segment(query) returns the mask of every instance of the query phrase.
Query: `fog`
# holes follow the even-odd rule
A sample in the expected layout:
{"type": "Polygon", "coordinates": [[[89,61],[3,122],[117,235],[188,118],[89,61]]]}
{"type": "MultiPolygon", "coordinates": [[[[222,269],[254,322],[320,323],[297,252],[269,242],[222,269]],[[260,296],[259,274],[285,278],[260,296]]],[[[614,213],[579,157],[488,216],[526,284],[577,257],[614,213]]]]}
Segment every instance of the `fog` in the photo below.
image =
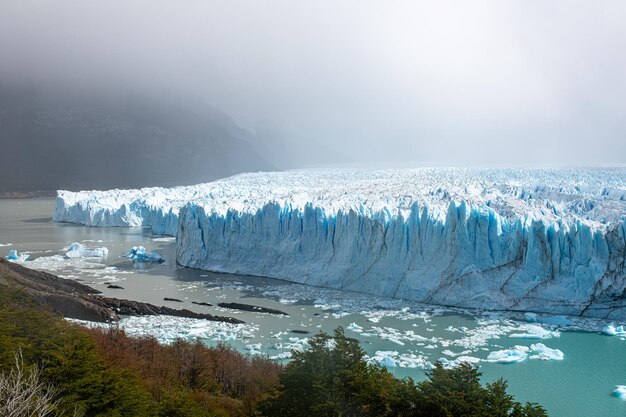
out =
{"type": "Polygon", "coordinates": [[[233,117],[238,125],[254,134],[253,139],[306,164],[339,164],[384,166],[459,165],[510,165],[555,166],[626,164],[626,2],[621,0],[596,2],[564,0],[546,1],[292,1],[158,1],[0,0],[0,82],[25,83],[43,89],[52,86],[75,92],[104,92],[129,91],[167,98],[189,97],[190,102],[203,101],[233,117]]]}

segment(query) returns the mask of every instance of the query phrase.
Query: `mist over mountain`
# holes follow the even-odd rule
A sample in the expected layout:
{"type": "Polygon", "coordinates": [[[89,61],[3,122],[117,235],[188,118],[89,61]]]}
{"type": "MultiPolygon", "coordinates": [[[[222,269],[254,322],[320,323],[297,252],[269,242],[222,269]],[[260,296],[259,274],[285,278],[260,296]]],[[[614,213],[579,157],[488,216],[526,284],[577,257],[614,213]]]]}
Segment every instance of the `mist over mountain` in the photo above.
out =
{"type": "Polygon", "coordinates": [[[0,85],[0,142],[4,145],[0,157],[0,191],[33,191],[37,190],[117,188],[150,186],[167,186],[203,182],[245,171],[271,170],[277,168],[261,155],[252,134],[238,127],[231,118],[205,104],[174,99],[160,100],[132,93],[80,93],[35,87],[0,85]]]}
{"type": "Polygon", "coordinates": [[[626,54],[626,3],[614,0],[599,3],[559,0],[552,2],[431,2],[397,1],[392,5],[374,1],[345,2],[251,1],[226,2],[190,0],[183,4],[154,0],[78,2],[74,0],[24,0],[0,2],[0,136],[3,151],[1,189],[68,188],[181,184],[208,180],[237,172],[333,164],[372,167],[458,166],[522,167],[605,166],[626,164],[626,54]]]}

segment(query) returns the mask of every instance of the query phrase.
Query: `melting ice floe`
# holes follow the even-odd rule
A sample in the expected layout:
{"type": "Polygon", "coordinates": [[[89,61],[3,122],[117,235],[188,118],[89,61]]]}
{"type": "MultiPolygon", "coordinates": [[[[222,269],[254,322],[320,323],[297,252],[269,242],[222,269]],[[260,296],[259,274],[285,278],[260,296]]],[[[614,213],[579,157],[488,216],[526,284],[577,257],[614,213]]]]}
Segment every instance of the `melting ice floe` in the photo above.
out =
{"type": "Polygon", "coordinates": [[[142,246],[133,246],[126,257],[131,258],[133,261],[142,262],[161,263],[166,261],[162,256],[155,252],[149,252],[142,246]]]}
{"type": "Polygon", "coordinates": [[[615,323],[611,323],[606,325],[602,328],[602,332],[609,335],[616,336],[626,336],[626,330],[625,330],[623,325],[616,325],[615,323]]]}
{"type": "Polygon", "coordinates": [[[530,359],[551,360],[564,360],[564,355],[562,351],[558,349],[553,349],[548,347],[541,343],[539,343],[530,345],[530,350],[536,353],[530,357],[530,359]]]}
{"type": "MultiPolygon", "coordinates": [[[[235,324],[213,321],[161,315],[162,316],[135,316],[122,319],[116,324],[130,336],[153,336],[161,343],[169,344],[178,339],[192,340],[203,339],[217,342],[242,340],[251,339],[259,327],[249,324],[235,324]]],[[[78,320],[68,319],[73,322],[88,326],[105,328],[111,325],[78,320]]]]}
{"type": "Polygon", "coordinates": [[[613,396],[619,398],[623,400],[626,400],[626,385],[617,385],[615,390],[612,393],[613,396]]]}
{"type": "Polygon", "coordinates": [[[626,319],[626,302],[618,297],[626,287],[618,257],[626,248],[626,169],[595,170],[416,169],[412,170],[316,170],[247,174],[190,187],[82,192],[59,192],[54,219],[91,225],[150,226],[156,234],[177,235],[177,261],[185,266],[216,271],[273,277],[333,288],[351,289],[368,293],[468,308],[509,309],[604,317],[610,312],[611,319],[626,319]]]}
{"type": "Polygon", "coordinates": [[[552,349],[540,343],[530,345],[530,347],[524,346],[514,346],[513,348],[490,352],[486,360],[488,362],[500,363],[505,364],[522,362],[528,358],[532,359],[547,360],[564,360],[564,353],[558,349],[552,349]]]}
{"type": "Polygon", "coordinates": [[[374,355],[368,356],[365,358],[368,363],[375,363],[388,368],[398,367],[405,368],[412,368],[431,369],[432,365],[424,355],[418,355],[411,353],[400,353],[396,351],[376,351],[374,355]]]}
{"type": "Polygon", "coordinates": [[[505,349],[503,350],[490,352],[486,360],[488,362],[501,363],[505,364],[521,362],[527,359],[527,355],[528,347],[524,346],[517,346],[512,349],[505,349]]]}
{"type": "Polygon", "coordinates": [[[348,330],[350,330],[358,333],[362,333],[363,332],[363,328],[357,324],[353,322],[345,328],[348,330]]]}
{"type": "Polygon", "coordinates": [[[537,339],[543,339],[557,337],[561,334],[557,331],[549,330],[537,325],[532,325],[525,327],[526,332],[522,333],[513,333],[508,336],[514,338],[537,339]]]}
{"type": "Polygon", "coordinates": [[[461,363],[476,364],[481,361],[479,358],[470,356],[460,356],[452,360],[442,357],[438,361],[442,364],[444,368],[449,369],[459,366],[461,363]]]}
{"type": "Polygon", "coordinates": [[[96,248],[92,249],[88,249],[83,245],[77,242],[73,242],[67,249],[66,256],[69,258],[102,258],[107,257],[109,252],[107,248],[105,247],[96,248]]]}
{"type": "Polygon", "coordinates": [[[31,257],[30,256],[29,254],[20,253],[19,254],[17,250],[9,250],[8,255],[4,258],[10,261],[22,262],[27,260],[31,257]]]}
{"type": "Polygon", "coordinates": [[[14,261],[33,269],[48,271],[64,278],[76,279],[77,278],[91,278],[98,281],[105,282],[113,282],[123,280],[123,276],[133,273],[130,271],[124,271],[112,266],[108,266],[102,261],[108,254],[108,249],[105,247],[100,247],[90,248],[81,243],[75,242],[60,250],[64,255],[39,256],[31,260],[27,254],[14,261]]]}

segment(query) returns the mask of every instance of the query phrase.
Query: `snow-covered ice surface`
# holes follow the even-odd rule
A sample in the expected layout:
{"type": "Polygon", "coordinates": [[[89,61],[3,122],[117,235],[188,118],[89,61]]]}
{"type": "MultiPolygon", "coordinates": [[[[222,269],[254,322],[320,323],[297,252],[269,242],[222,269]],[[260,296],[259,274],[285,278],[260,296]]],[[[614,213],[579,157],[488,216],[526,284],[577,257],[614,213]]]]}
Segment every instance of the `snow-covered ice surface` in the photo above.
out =
{"type": "Polygon", "coordinates": [[[308,170],[271,173],[244,174],[206,184],[187,187],[80,192],[59,191],[54,220],[80,223],[92,226],[150,226],[155,234],[177,235],[177,262],[187,267],[278,278],[308,284],[457,307],[544,312],[626,320],[625,280],[626,234],[626,168],[541,170],[505,169],[308,170]]]}

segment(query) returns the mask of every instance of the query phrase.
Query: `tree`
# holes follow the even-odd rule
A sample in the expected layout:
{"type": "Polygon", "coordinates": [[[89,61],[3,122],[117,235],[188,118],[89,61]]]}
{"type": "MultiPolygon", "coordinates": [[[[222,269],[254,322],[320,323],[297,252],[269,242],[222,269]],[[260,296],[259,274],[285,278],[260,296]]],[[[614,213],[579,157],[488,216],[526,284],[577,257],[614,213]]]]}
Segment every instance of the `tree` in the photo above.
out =
{"type": "MultiPolygon", "coordinates": [[[[15,355],[15,362],[14,367],[11,371],[0,374],[0,415],[4,417],[60,417],[64,415],[59,409],[60,400],[60,390],[53,385],[43,381],[41,368],[37,366],[28,367],[24,365],[22,353],[18,351],[15,355]]],[[[76,407],[72,416],[77,417],[83,415],[76,407]]]]}
{"type": "Polygon", "coordinates": [[[507,393],[507,383],[501,378],[483,388],[480,383],[481,374],[475,366],[462,362],[458,367],[451,369],[445,369],[439,361],[427,375],[427,380],[418,383],[418,391],[416,416],[441,417],[547,417],[545,410],[539,405],[531,403],[522,404],[514,400],[512,396],[507,393]]]}
{"type": "Polygon", "coordinates": [[[342,328],[337,328],[333,337],[323,332],[309,339],[310,349],[303,351],[292,351],[292,360],[280,375],[280,387],[272,397],[260,405],[260,409],[263,414],[269,416],[305,416],[328,417],[370,416],[385,416],[398,415],[396,407],[402,392],[406,393],[405,382],[397,379],[385,369],[378,366],[368,364],[365,360],[365,354],[357,341],[346,337],[342,328]]]}

